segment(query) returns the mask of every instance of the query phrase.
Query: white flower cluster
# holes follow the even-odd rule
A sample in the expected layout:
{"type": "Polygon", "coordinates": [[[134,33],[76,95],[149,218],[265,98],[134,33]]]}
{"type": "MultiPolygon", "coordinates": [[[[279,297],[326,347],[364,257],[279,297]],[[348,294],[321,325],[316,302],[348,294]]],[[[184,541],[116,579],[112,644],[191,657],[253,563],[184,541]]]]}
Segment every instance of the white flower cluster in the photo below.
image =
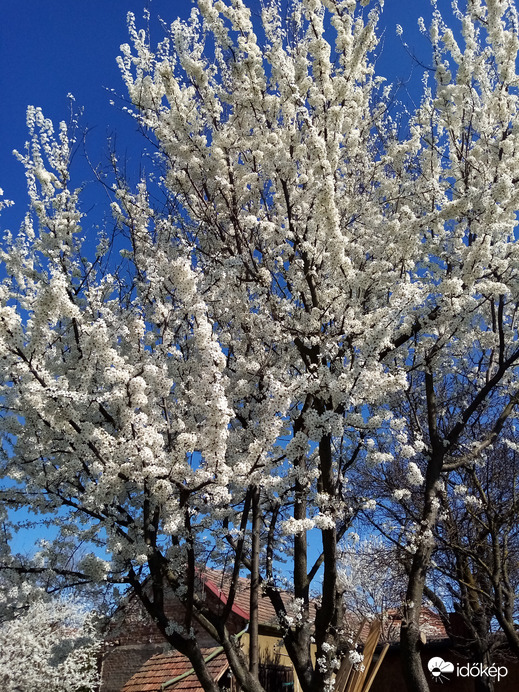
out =
{"type": "Polygon", "coordinates": [[[418,466],[413,462],[409,462],[407,469],[407,479],[408,483],[412,486],[421,486],[424,482],[424,478],[418,466]]]}
{"type": "Polygon", "coordinates": [[[79,603],[68,600],[35,602],[13,619],[0,625],[0,678],[2,682],[2,689],[8,692],[37,689],[43,692],[75,692],[79,689],[92,692],[98,688],[97,658],[101,640],[95,629],[92,618],[79,603]]]}

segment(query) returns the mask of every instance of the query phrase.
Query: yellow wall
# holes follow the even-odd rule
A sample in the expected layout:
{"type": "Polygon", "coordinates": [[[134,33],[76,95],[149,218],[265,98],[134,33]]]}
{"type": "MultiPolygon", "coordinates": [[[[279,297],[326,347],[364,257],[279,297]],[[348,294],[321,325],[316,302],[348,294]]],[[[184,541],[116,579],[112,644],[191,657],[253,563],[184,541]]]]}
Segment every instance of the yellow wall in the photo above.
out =
{"type": "MultiPolygon", "coordinates": [[[[273,635],[259,634],[259,655],[260,663],[266,663],[293,668],[291,660],[287,652],[283,642],[279,635],[271,634],[273,635]]],[[[241,638],[241,643],[245,654],[248,654],[249,648],[249,634],[245,633],[241,638]]],[[[301,688],[298,681],[296,674],[294,670],[294,692],[301,692],[301,688]]],[[[312,659],[315,659],[315,648],[312,644],[312,659]]]]}

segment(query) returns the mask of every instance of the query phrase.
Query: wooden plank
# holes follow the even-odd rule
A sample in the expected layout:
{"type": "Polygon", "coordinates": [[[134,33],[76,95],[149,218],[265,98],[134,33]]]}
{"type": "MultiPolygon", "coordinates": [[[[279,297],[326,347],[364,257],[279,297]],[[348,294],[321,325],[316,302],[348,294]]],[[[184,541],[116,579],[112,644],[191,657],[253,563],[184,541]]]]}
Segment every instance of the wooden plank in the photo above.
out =
{"type": "MultiPolygon", "coordinates": [[[[335,692],[345,692],[352,669],[352,665],[348,655],[343,658],[343,659],[335,678],[335,692]]],[[[367,621],[367,618],[363,618],[362,622],[361,622],[352,645],[355,648],[360,639],[362,631],[367,621]]]]}
{"type": "Polygon", "coordinates": [[[356,669],[353,678],[348,685],[348,692],[362,692],[377,645],[380,637],[381,629],[381,623],[379,619],[374,619],[371,624],[368,636],[365,643],[363,652],[364,658],[362,662],[363,669],[356,669]]]}
{"type": "Polygon", "coordinates": [[[383,648],[377,661],[365,686],[361,692],[369,692],[370,689],[373,683],[377,673],[384,658],[389,648],[389,644],[387,642],[383,648]]]}

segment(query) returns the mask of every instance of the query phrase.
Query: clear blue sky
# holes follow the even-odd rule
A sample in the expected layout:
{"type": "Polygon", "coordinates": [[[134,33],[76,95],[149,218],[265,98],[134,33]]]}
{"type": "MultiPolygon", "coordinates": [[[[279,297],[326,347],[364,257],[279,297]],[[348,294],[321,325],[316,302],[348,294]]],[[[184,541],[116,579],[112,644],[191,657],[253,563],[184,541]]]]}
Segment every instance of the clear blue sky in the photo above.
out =
{"type": "MultiPolygon", "coordinates": [[[[124,90],[115,61],[120,44],[127,41],[126,12],[133,11],[139,19],[146,3],[154,21],[159,16],[167,21],[189,14],[193,3],[187,0],[107,0],[5,0],[0,23],[0,92],[3,96],[0,112],[0,184],[7,198],[17,201],[16,209],[6,211],[0,221],[0,229],[16,230],[26,208],[24,170],[11,154],[14,148],[22,150],[26,139],[25,114],[27,105],[39,106],[56,123],[69,116],[68,92],[73,93],[77,105],[85,109],[81,125],[89,130],[87,149],[92,161],[96,164],[106,159],[107,135],[117,133],[117,146],[127,156],[138,156],[139,140],[131,135],[135,128],[131,119],[109,104],[111,96],[106,89],[114,89],[122,95],[124,90]]],[[[395,35],[395,24],[402,24],[409,47],[415,47],[422,58],[427,58],[427,48],[416,30],[418,16],[430,17],[431,9],[429,0],[387,0],[381,25],[384,30],[384,47],[378,66],[379,71],[392,78],[407,79],[412,69],[412,63],[395,35]]],[[[157,41],[162,37],[159,22],[153,21],[152,31],[157,41]]],[[[415,66],[414,83],[419,83],[422,70],[415,66]]],[[[440,0],[448,13],[450,1],[440,0]]],[[[85,166],[80,175],[89,177],[85,166]]],[[[259,7],[259,0],[252,0],[253,6],[259,7]]]]}

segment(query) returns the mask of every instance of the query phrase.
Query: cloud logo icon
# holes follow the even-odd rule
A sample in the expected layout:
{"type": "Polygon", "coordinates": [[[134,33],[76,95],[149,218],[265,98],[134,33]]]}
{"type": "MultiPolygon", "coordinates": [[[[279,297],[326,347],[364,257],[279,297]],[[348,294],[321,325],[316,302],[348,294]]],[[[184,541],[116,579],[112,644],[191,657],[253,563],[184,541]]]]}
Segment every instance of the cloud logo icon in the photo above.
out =
{"type": "Polygon", "coordinates": [[[444,660],[440,657],[435,657],[430,659],[428,663],[428,669],[436,682],[442,682],[447,679],[446,674],[454,672],[454,664],[450,662],[444,660]]]}

